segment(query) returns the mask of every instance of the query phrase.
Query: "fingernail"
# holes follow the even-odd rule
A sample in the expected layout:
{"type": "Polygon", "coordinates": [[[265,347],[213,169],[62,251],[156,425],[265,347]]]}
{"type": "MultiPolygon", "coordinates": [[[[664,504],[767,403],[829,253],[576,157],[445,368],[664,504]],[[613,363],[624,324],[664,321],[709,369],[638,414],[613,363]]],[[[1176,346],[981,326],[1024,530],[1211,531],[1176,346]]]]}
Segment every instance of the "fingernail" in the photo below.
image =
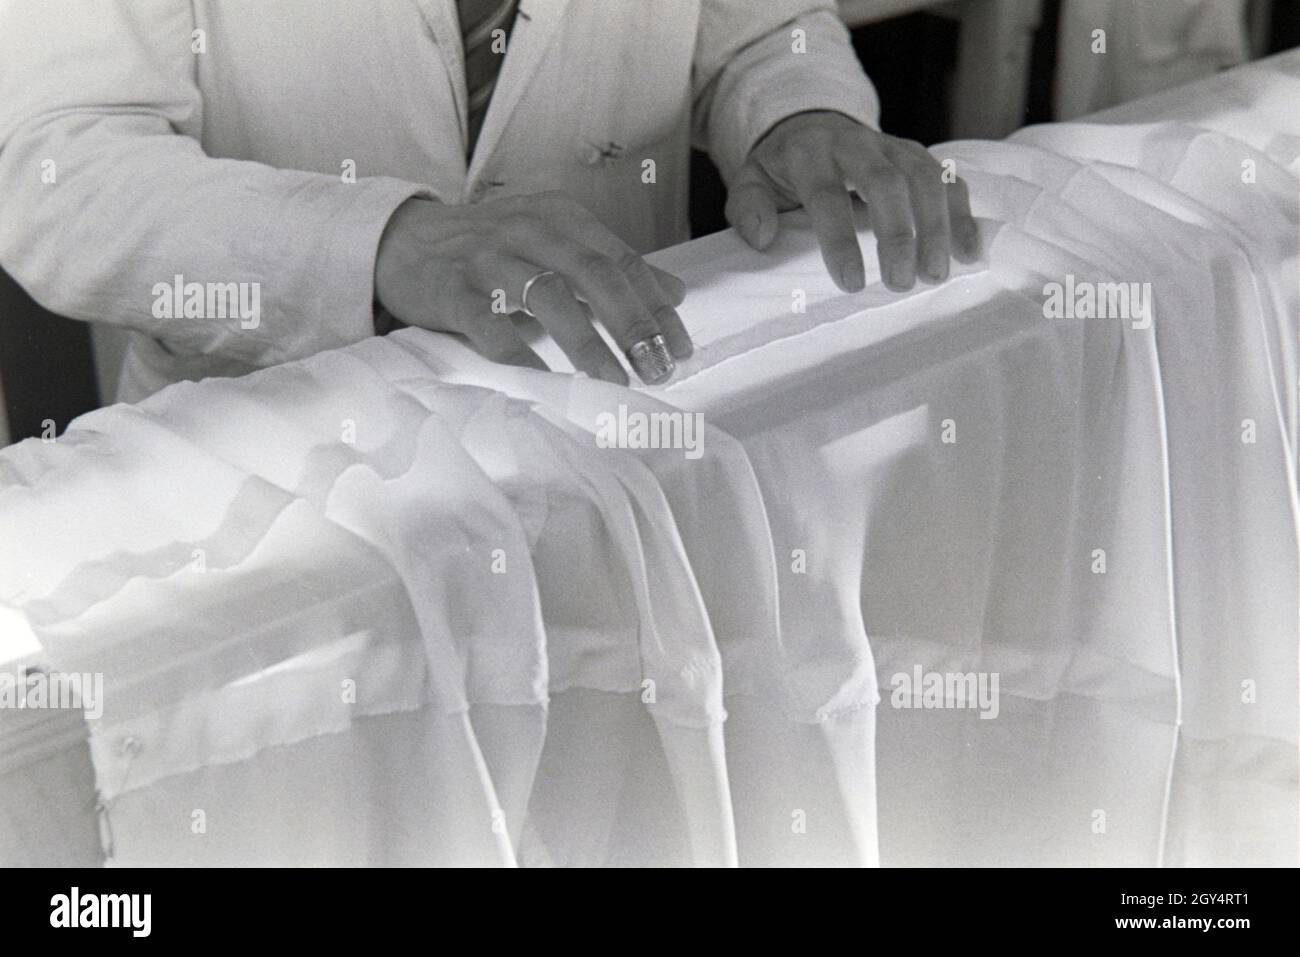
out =
{"type": "Polygon", "coordinates": [[[859,292],[865,287],[865,278],[864,269],[861,263],[848,262],[842,265],[840,269],[839,281],[841,288],[849,292],[859,292]]]}
{"type": "Polygon", "coordinates": [[[925,274],[929,282],[940,283],[946,280],[948,271],[948,257],[944,254],[932,254],[926,257],[925,274]]]}
{"type": "Polygon", "coordinates": [[[683,302],[686,297],[686,288],[685,283],[675,277],[670,276],[671,282],[660,283],[664,291],[674,306],[683,302]]]}
{"type": "Polygon", "coordinates": [[[913,269],[899,264],[891,264],[885,268],[885,283],[892,291],[905,291],[913,287],[915,280],[913,269]]]}

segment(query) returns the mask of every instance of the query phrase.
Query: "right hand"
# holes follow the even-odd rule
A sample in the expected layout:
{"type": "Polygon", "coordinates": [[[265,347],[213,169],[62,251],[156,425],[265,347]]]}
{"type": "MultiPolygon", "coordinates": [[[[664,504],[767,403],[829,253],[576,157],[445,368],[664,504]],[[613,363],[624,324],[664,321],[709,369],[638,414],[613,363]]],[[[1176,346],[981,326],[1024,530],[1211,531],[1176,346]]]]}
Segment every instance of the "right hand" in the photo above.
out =
{"type": "Polygon", "coordinates": [[[408,200],[393,214],[380,242],[375,275],[377,300],[402,323],[463,335],[486,359],[546,370],[545,363],[524,343],[509,316],[492,308],[503,301],[506,313],[521,311],[524,285],[537,274],[552,271],[532,284],[527,306],[579,371],[623,386],[628,382],[624,367],[592,325],[597,317],[622,349],[661,333],[674,357],[683,359],[693,352],[690,338],[675,309],[685,298],[685,285],[672,275],[652,267],[579,204],[558,191],[457,206],[420,199],[408,200]]]}

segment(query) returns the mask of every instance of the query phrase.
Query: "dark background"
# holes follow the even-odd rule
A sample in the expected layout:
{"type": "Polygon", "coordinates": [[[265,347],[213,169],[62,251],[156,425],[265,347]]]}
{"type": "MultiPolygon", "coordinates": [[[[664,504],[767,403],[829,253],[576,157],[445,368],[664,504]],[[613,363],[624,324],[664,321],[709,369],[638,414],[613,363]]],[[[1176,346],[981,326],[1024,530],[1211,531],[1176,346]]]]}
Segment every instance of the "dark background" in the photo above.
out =
{"type": "MultiPolygon", "coordinates": [[[[60,433],[72,418],[99,406],[88,325],[58,317],[41,308],[6,274],[0,271],[0,380],[3,384],[12,441],[41,434],[44,420],[54,420],[60,433]]],[[[882,128],[893,134],[929,144],[950,140],[948,87],[956,64],[958,25],[955,21],[923,12],[853,30],[853,43],[878,91],[882,106],[882,128]]],[[[1047,0],[1034,46],[1025,123],[1049,122],[1054,68],[1054,46],[1059,0],[1047,0]]],[[[726,228],[722,212],[724,193],[720,178],[707,157],[697,153],[692,161],[691,222],[695,236],[726,228]]],[[[1300,45],[1300,2],[1274,3],[1269,53],[1300,45]]]]}

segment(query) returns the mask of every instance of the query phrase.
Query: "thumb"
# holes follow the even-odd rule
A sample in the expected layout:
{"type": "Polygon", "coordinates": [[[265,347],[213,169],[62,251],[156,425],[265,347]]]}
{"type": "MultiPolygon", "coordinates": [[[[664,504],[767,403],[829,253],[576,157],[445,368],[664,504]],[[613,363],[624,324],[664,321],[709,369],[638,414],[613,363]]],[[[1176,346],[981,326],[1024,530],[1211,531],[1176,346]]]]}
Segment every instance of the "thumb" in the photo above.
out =
{"type": "Polygon", "coordinates": [[[730,188],[725,213],[727,220],[750,246],[760,251],[766,249],[775,239],[778,228],[778,195],[764,174],[752,162],[746,164],[736,176],[730,188]]]}

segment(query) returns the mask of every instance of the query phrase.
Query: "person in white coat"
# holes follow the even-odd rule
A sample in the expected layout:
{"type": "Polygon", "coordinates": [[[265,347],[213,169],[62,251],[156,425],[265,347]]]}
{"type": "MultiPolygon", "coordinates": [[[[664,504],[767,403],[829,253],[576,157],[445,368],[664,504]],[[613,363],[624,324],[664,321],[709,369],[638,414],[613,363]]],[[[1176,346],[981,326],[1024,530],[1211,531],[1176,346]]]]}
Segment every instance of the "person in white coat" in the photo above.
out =
{"type": "Polygon", "coordinates": [[[540,366],[509,316],[522,311],[537,318],[581,371],[626,383],[625,368],[592,324],[598,319],[646,381],[662,380],[692,347],[675,309],[685,295],[681,282],[646,265],[640,254],[686,239],[689,145],[707,148],[728,184],[727,218],[748,242],[763,249],[776,237],[778,210],[806,206],[835,281],[850,292],[865,284],[849,191],[864,198],[888,287],[946,279],[950,257],[974,258],[978,240],[965,192],[921,146],[879,132],[877,100],[829,0],[191,0],[0,0],[0,263],[38,302],[57,313],[131,331],[117,398],[136,400],[173,381],[245,372],[360,340],[398,322],[461,334],[490,359],[540,366]]]}

